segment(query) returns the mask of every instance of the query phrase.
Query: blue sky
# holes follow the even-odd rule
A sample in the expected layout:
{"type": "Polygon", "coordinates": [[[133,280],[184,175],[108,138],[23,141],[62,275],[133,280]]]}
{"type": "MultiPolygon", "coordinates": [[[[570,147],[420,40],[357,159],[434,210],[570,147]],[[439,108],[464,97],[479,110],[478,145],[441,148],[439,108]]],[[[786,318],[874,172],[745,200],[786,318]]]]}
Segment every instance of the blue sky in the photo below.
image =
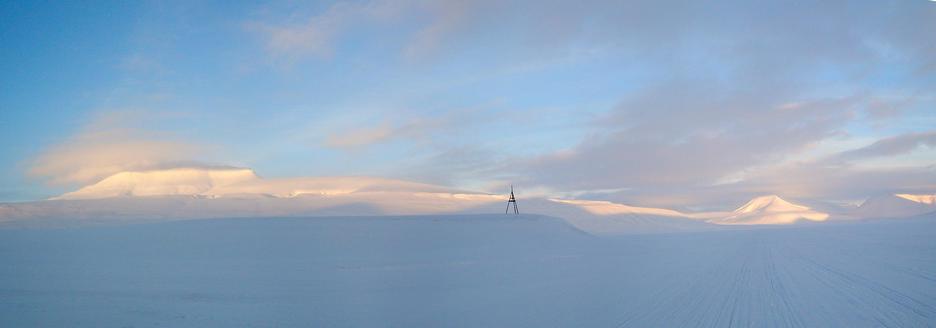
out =
{"type": "Polygon", "coordinates": [[[118,171],[185,165],[249,166],[265,177],[359,175],[391,177],[489,191],[511,182],[539,192],[657,205],[692,206],[768,193],[823,199],[853,199],[881,192],[933,192],[936,188],[936,42],[936,3],[925,1],[860,1],[799,3],[732,1],[717,3],[630,1],[621,2],[427,1],[372,1],[253,3],[182,1],[68,3],[7,1],[0,8],[0,149],[0,202],[41,199],[88,184],[118,171]]]}

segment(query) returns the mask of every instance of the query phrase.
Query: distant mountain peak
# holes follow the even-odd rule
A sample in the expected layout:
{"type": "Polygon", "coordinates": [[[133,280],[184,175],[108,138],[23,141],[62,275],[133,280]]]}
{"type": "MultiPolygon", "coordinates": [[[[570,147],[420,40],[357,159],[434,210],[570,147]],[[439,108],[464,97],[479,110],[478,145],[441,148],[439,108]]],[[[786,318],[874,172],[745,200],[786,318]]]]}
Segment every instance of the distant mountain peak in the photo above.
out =
{"type": "Polygon", "coordinates": [[[62,195],[53,199],[84,199],[105,198],[127,196],[185,195],[198,195],[217,187],[232,185],[245,182],[258,180],[259,178],[253,170],[246,168],[235,168],[231,167],[215,168],[180,167],[166,169],[118,172],[96,183],[62,195]]]}
{"type": "Polygon", "coordinates": [[[553,199],[548,199],[552,202],[573,205],[595,215],[639,214],[646,215],[651,215],[677,217],[687,217],[687,215],[678,211],[660,208],[640,207],[627,205],[605,201],[581,200],[553,199]]]}
{"type": "Polygon", "coordinates": [[[767,195],[754,198],[738,208],[726,217],[712,220],[710,222],[721,224],[788,224],[793,223],[799,220],[822,221],[826,220],[830,216],[826,213],[816,211],[806,206],[795,204],[785,200],[776,195],[767,195]]]}
{"type": "MultiPolygon", "coordinates": [[[[55,218],[67,216],[136,218],[143,217],[197,218],[208,217],[310,215],[399,215],[453,213],[485,213],[501,210],[507,196],[458,190],[447,187],[393,179],[360,176],[306,177],[263,179],[249,168],[217,167],[178,167],[165,169],[119,172],[95,183],[46,201],[17,204],[0,204],[0,221],[39,217],[55,218]]],[[[683,212],[662,208],[632,206],[606,201],[557,199],[521,200],[521,207],[528,212],[563,217],[583,230],[595,232],[678,230],[708,228],[706,224],[749,225],[774,224],[790,224],[801,220],[826,221],[830,214],[788,201],[777,195],[763,195],[753,198],[733,211],[703,212],[683,212]]],[[[873,197],[856,209],[844,214],[829,210],[843,218],[907,217],[936,211],[936,194],[891,194],[885,196],[873,197]]]]}
{"type": "Polygon", "coordinates": [[[854,215],[858,218],[908,217],[932,212],[936,212],[936,194],[888,194],[869,198],[857,208],[854,215]]]}
{"type": "Polygon", "coordinates": [[[795,204],[787,201],[776,195],[768,195],[756,197],[734,211],[734,213],[741,214],[763,211],[771,212],[800,211],[809,210],[809,207],[795,204]]]}
{"type": "Polygon", "coordinates": [[[923,204],[932,205],[936,204],[936,194],[895,194],[894,196],[909,200],[915,202],[923,204]]]}
{"type": "Polygon", "coordinates": [[[314,177],[263,179],[250,169],[242,168],[195,168],[184,167],[167,169],[140,171],[125,171],[114,174],[96,183],[62,195],[52,200],[124,198],[128,197],[173,196],[190,196],[212,198],[235,196],[254,196],[288,198],[310,195],[315,196],[331,196],[365,192],[403,192],[418,193],[473,194],[444,187],[399,180],[371,177],[352,176],[340,177],[314,177]]]}

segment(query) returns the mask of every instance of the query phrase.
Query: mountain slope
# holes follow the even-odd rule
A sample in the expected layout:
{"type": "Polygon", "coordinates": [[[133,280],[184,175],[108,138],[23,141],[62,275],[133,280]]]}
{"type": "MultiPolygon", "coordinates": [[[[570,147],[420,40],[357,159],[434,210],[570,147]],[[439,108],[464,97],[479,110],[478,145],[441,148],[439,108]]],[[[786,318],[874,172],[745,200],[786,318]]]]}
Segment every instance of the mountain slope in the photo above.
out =
{"type": "Polygon", "coordinates": [[[159,170],[120,172],[91,185],[55,198],[56,199],[99,199],[130,196],[195,196],[209,198],[236,196],[261,196],[287,198],[303,195],[318,195],[323,196],[348,194],[361,191],[377,192],[379,191],[406,192],[458,192],[449,188],[398,180],[367,177],[324,177],[308,178],[264,179],[257,176],[253,170],[240,168],[175,168],[159,170]]]}
{"type": "Polygon", "coordinates": [[[687,214],[667,209],[639,207],[603,201],[573,200],[545,199],[532,199],[520,203],[522,212],[526,207],[529,212],[560,217],[580,229],[596,235],[609,235],[639,233],[649,233],[695,231],[717,229],[715,225],[690,218],[687,214]]]}
{"type": "Polygon", "coordinates": [[[120,172],[110,176],[96,183],[82,188],[76,191],[67,193],[55,199],[95,199],[125,196],[154,196],[177,195],[199,195],[207,193],[214,189],[241,183],[258,181],[259,179],[251,169],[226,168],[175,168],[162,170],[120,172]]]}
{"type": "MultiPolygon", "coordinates": [[[[249,169],[235,168],[175,168],[171,169],[117,173],[96,183],[47,201],[0,205],[0,221],[16,221],[31,220],[42,225],[62,223],[139,221],[235,217],[418,215],[459,214],[494,214],[502,212],[506,196],[458,191],[450,188],[405,181],[367,177],[331,177],[263,179],[249,169]]],[[[643,233],[708,229],[713,225],[689,218],[686,214],[666,209],[638,207],[600,201],[520,198],[520,212],[559,217],[578,228],[593,234],[643,233]]]]}
{"type": "Polygon", "coordinates": [[[826,213],[816,211],[806,206],[791,203],[775,195],[756,197],[740,207],[725,217],[710,220],[710,222],[720,224],[788,224],[793,223],[799,220],[824,221],[830,216],[826,213]]]}
{"type": "MultiPolygon", "coordinates": [[[[80,189],[46,201],[6,204],[0,204],[0,221],[19,221],[44,218],[46,222],[67,220],[71,222],[184,219],[232,217],[326,216],[420,215],[431,214],[489,214],[502,212],[506,196],[461,191],[445,187],[398,180],[368,177],[324,177],[265,179],[246,168],[174,168],[161,170],[122,172],[80,189]]],[[[789,202],[777,196],[756,197],[732,212],[709,212],[687,213],[667,209],[632,206],[604,201],[550,199],[546,198],[520,198],[520,212],[560,217],[582,230],[595,234],[612,234],[704,230],[720,225],[790,224],[800,220],[825,221],[831,213],[789,202]]],[[[843,217],[865,218],[910,216],[936,211],[936,195],[899,194],[870,199],[852,214],[843,217]]]]}
{"type": "Polygon", "coordinates": [[[936,212],[936,195],[893,194],[888,195],[872,197],[867,200],[853,212],[854,218],[893,218],[913,216],[932,212],[936,212]]]}

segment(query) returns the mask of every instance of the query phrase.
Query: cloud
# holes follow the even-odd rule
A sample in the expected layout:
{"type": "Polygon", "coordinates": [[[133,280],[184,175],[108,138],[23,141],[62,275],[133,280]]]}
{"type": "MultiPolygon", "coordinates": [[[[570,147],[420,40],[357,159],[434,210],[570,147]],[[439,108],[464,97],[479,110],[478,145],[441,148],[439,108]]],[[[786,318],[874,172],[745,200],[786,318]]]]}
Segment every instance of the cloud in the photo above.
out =
{"type": "Polygon", "coordinates": [[[343,133],[339,134],[329,134],[323,144],[325,146],[331,148],[338,148],[343,149],[354,148],[372,145],[376,143],[382,142],[392,138],[399,130],[385,124],[379,126],[368,128],[361,128],[343,133]]]}
{"type": "Polygon", "coordinates": [[[744,203],[753,196],[775,194],[787,198],[804,201],[809,204],[818,201],[846,202],[857,203],[871,196],[896,193],[932,193],[936,188],[936,165],[922,166],[886,167],[880,168],[832,167],[812,162],[807,163],[788,163],[761,168],[749,172],[743,180],[731,183],[714,185],[681,187],[651,187],[628,189],[606,193],[594,192],[582,194],[578,196],[585,199],[596,199],[648,206],[695,210],[729,210],[744,203]]]}
{"type": "Polygon", "coordinates": [[[933,132],[920,132],[882,138],[868,146],[842,151],[806,161],[790,160],[749,168],[744,173],[742,178],[729,183],[691,187],[680,191],[673,188],[648,187],[643,189],[626,190],[609,195],[591,195],[612,200],[638,202],[660,206],[724,203],[728,201],[742,202],[754,194],[778,194],[792,198],[860,201],[872,195],[899,193],[932,193],[936,188],[936,161],[932,160],[918,164],[878,166],[860,164],[883,157],[892,158],[910,153],[924,145],[933,146],[933,132]]]}
{"type": "Polygon", "coordinates": [[[922,147],[936,148],[936,131],[928,131],[924,132],[912,133],[880,139],[872,144],[861,148],[843,152],[832,157],[831,160],[848,162],[858,160],[898,155],[908,153],[922,147]]]}
{"type": "Polygon", "coordinates": [[[43,178],[54,184],[88,184],[121,171],[197,165],[191,160],[204,157],[205,146],[188,143],[144,127],[151,126],[156,118],[148,113],[137,111],[109,112],[99,115],[76,134],[60,144],[52,146],[39,154],[27,172],[30,176],[43,178]]]}
{"type": "Polygon", "coordinates": [[[558,38],[570,40],[576,27],[587,19],[579,7],[550,3],[532,7],[521,1],[427,1],[419,0],[385,1],[380,0],[357,2],[339,1],[322,10],[298,10],[298,16],[292,12],[288,15],[252,21],[246,24],[248,29],[260,34],[267,52],[275,57],[296,61],[306,58],[329,58],[343,41],[352,39],[356,42],[373,44],[391,42],[400,53],[394,54],[416,63],[440,55],[451,55],[454,49],[466,49],[477,45],[479,41],[489,44],[509,44],[517,42],[543,50],[541,46],[555,44],[558,38]],[[515,12],[525,12],[529,14],[517,16],[515,12]]]}
{"type": "Polygon", "coordinates": [[[247,24],[248,29],[260,33],[263,37],[267,51],[272,55],[294,61],[309,56],[321,58],[327,58],[333,54],[335,43],[341,37],[357,26],[370,24],[376,21],[397,17],[402,8],[408,7],[410,2],[373,1],[375,2],[338,2],[331,5],[321,12],[282,22],[281,20],[252,21],[247,24]]]}
{"type": "Polygon", "coordinates": [[[588,138],[574,149],[533,159],[522,164],[530,171],[531,180],[559,188],[586,189],[628,188],[658,186],[696,186],[713,184],[725,177],[750,167],[779,160],[789,153],[798,151],[810,144],[836,134],[855,115],[858,99],[851,97],[807,100],[795,103],[783,103],[769,92],[765,91],[744,94],[744,90],[713,88],[694,83],[673,82],[646,90],[627,99],[610,114],[597,123],[604,132],[588,138]]]}
{"type": "MultiPolygon", "coordinates": [[[[821,141],[846,135],[850,126],[866,118],[877,120],[898,115],[898,110],[913,103],[882,104],[890,90],[879,85],[881,80],[902,86],[899,93],[912,95],[931,82],[914,74],[892,76],[895,67],[923,70],[936,55],[936,50],[919,31],[920,24],[930,26],[936,12],[915,4],[889,7],[889,12],[871,4],[829,3],[793,7],[781,3],[735,2],[706,5],[690,2],[634,2],[623,3],[598,15],[592,10],[604,4],[587,3],[588,26],[605,28],[585,29],[583,34],[605,40],[623,60],[638,62],[649,73],[643,88],[624,94],[620,103],[593,125],[590,135],[574,147],[529,159],[517,159],[517,166],[528,182],[562,190],[624,189],[617,195],[643,199],[654,198],[673,203],[695,199],[725,196],[729,192],[748,196],[769,190],[803,194],[844,195],[848,192],[808,189],[808,184],[823,184],[822,174],[830,174],[821,162],[794,169],[790,160],[821,141]],[[802,174],[804,179],[784,179],[785,174],[802,174]]],[[[837,187],[868,191],[874,185],[863,181],[876,181],[881,189],[898,187],[897,183],[880,184],[887,177],[908,185],[932,170],[923,168],[885,169],[847,170],[831,174],[837,187]]],[[[928,143],[929,136],[916,136],[898,140],[883,140],[880,145],[841,156],[856,159],[872,156],[893,156],[928,143]]]]}
{"type": "Polygon", "coordinates": [[[819,163],[798,163],[773,168],[759,173],[740,183],[730,187],[746,190],[757,190],[779,192],[795,197],[826,199],[861,200],[874,195],[894,193],[932,193],[936,188],[936,165],[922,166],[863,168],[845,168],[823,165],[819,163]]]}
{"type": "MultiPolygon", "coordinates": [[[[619,103],[586,128],[588,136],[567,150],[544,145],[545,152],[536,156],[507,159],[478,145],[466,145],[483,138],[446,144],[435,140],[449,132],[419,120],[392,119],[372,124],[347,124],[343,130],[315,131],[318,144],[337,149],[359,149],[401,140],[433,143],[423,165],[412,165],[428,179],[443,180],[448,171],[469,172],[476,180],[505,168],[518,182],[565,191],[616,190],[630,198],[652,195],[678,202],[718,195],[741,195],[789,188],[792,194],[837,194],[793,183],[813,183],[824,175],[834,176],[843,189],[887,178],[908,183],[929,171],[921,168],[859,169],[832,172],[828,162],[795,163],[794,159],[817,143],[853,132],[849,129],[875,121],[892,121],[918,104],[917,93],[932,87],[931,71],[936,67],[936,47],[929,32],[936,29],[936,9],[924,2],[893,3],[837,1],[797,5],[781,2],[732,1],[713,3],[690,1],[543,1],[532,7],[525,1],[472,2],[456,1],[339,2],[316,11],[303,11],[285,20],[266,19],[250,25],[262,35],[265,48],[275,58],[327,58],[336,54],[393,66],[400,57],[419,63],[432,56],[446,57],[456,68],[502,70],[500,64],[535,67],[540,62],[570,63],[543,59],[586,53],[596,54],[596,67],[626,68],[605,73],[620,75],[621,87],[613,76],[602,75],[603,87],[568,80],[569,89],[606,88],[592,93],[599,97],[619,99],[619,103]],[[799,174],[806,178],[783,179],[784,174],[799,174]]],[[[894,156],[925,145],[932,148],[931,140],[917,135],[835,155],[842,161],[859,161],[873,157],[894,156]]]]}
{"type": "Polygon", "coordinates": [[[480,8],[486,6],[486,1],[439,1],[435,2],[429,2],[425,9],[429,17],[429,22],[416,31],[403,48],[403,55],[411,60],[425,59],[431,55],[438,53],[443,46],[449,44],[452,40],[451,36],[465,32],[475,21],[481,12],[480,8]]]}
{"type": "Polygon", "coordinates": [[[474,124],[480,123],[490,112],[488,105],[480,105],[461,108],[435,111],[421,111],[417,112],[398,109],[377,110],[323,122],[318,121],[311,130],[325,132],[321,144],[328,148],[349,150],[362,148],[404,140],[427,146],[441,145],[445,138],[467,140],[466,136],[458,133],[470,131],[474,124]],[[369,122],[362,117],[378,118],[377,122],[369,122]]]}
{"type": "Polygon", "coordinates": [[[509,183],[506,175],[514,174],[502,166],[505,162],[502,154],[483,147],[468,145],[451,147],[443,147],[422,159],[416,164],[402,172],[403,177],[427,183],[468,187],[475,190],[489,191],[491,184],[496,184],[498,189],[509,183]]]}
{"type": "Polygon", "coordinates": [[[437,119],[423,119],[413,118],[404,123],[395,124],[385,121],[374,126],[366,127],[358,127],[331,133],[327,135],[323,143],[325,147],[340,149],[350,149],[366,147],[402,139],[413,138],[420,138],[446,124],[443,120],[437,119]]]}
{"type": "Polygon", "coordinates": [[[349,39],[359,42],[396,42],[404,58],[421,59],[433,54],[482,56],[493,51],[498,58],[528,62],[544,56],[573,53],[574,48],[614,48],[622,52],[665,58],[687,52],[703,51],[736,59],[746,59],[739,65],[756,65],[767,74],[782,74],[792,66],[826,64],[842,61],[846,65],[877,57],[913,62],[915,69],[924,74],[936,68],[936,47],[930,41],[928,32],[936,28],[936,15],[927,2],[910,2],[898,4],[862,3],[835,1],[794,6],[781,2],[724,1],[714,5],[690,1],[542,1],[531,7],[527,1],[406,1],[379,1],[339,1],[322,10],[290,10],[288,14],[249,23],[250,29],[261,32],[266,48],[271,54],[296,58],[307,56],[326,57],[333,53],[336,44],[349,39]],[[352,32],[360,29],[373,38],[363,38],[352,32]]]}
{"type": "Polygon", "coordinates": [[[267,50],[272,53],[292,57],[304,55],[313,55],[323,57],[331,55],[332,51],[332,40],[345,22],[344,14],[341,10],[331,9],[325,14],[313,17],[305,24],[294,26],[255,25],[255,28],[268,36],[267,45],[267,50]]]}

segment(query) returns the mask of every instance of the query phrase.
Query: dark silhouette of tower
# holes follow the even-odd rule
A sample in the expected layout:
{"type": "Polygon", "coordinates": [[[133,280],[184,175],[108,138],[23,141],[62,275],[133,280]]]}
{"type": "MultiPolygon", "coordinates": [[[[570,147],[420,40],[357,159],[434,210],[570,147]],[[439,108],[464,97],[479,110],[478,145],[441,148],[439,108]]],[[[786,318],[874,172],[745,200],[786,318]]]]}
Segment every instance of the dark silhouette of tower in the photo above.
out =
{"type": "Polygon", "coordinates": [[[513,188],[512,184],[510,190],[510,196],[507,205],[507,209],[505,210],[505,214],[509,214],[510,210],[511,204],[513,205],[514,213],[515,214],[519,214],[519,211],[517,207],[516,199],[514,195],[513,188]]]}

